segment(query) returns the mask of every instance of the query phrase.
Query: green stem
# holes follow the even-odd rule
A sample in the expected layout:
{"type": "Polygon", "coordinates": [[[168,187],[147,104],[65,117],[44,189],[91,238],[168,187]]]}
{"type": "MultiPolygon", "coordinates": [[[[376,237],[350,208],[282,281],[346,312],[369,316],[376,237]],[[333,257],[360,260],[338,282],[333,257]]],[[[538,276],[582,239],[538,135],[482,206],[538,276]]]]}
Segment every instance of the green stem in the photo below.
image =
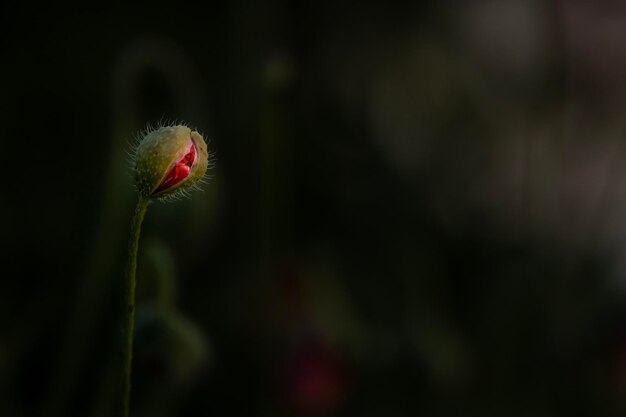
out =
{"type": "Polygon", "coordinates": [[[132,220],[130,234],[128,253],[129,256],[126,270],[125,295],[124,331],[125,341],[124,350],[122,398],[123,417],[129,417],[129,405],[131,385],[132,350],[134,329],[135,309],[136,266],[137,260],[138,245],[142,223],[150,200],[142,197],[140,197],[132,220]]]}

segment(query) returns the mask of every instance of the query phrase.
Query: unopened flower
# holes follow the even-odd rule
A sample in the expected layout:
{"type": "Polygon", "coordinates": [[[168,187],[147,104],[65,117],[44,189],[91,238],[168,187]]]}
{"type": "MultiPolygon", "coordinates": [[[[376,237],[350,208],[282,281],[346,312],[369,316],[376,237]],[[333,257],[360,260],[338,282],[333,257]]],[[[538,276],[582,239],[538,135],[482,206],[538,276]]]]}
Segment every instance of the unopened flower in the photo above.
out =
{"type": "Polygon", "coordinates": [[[182,125],[165,126],[149,131],[143,136],[133,152],[133,165],[136,185],[139,195],[131,226],[128,250],[129,255],[125,275],[124,342],[121,409],[120,416],[130,417],[130,401],[133,341],[135,316],[135,298],[137,255],[141,226],[149,204],[154,199],[165,199],[186,193],[189,189],[196,187],[204,176],[209,164],[209,156],[206,143],[200,134],[182,125]]]}
{"type": "Polygon", "coordinates": [[[164,198],[181,194],[195,186],[205,175],[208,165],[209,156],[206,143],[200,134],[183,125],[161,127],[146,134],[137,146],[135,153],[135,180],[138,191],[143,198],[164,198]]]}

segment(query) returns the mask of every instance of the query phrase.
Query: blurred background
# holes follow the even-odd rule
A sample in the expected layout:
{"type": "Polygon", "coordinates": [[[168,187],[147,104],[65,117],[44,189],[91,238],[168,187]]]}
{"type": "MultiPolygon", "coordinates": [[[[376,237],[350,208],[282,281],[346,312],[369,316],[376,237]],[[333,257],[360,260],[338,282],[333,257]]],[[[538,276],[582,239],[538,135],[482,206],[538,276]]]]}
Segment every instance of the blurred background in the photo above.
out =
{"type": "Polygon", "coordinates": [[[63,8],[1,5],[0,155],[3,185],[0,201],[1,258],[0,301],[0,417],[115,417],[122,346],[123,275],[130,218],[136,201],[127,153],[138,132],[150,124],[184,121],[203,132],[218,160],[209,185],[189,199],[149,207],[139,252],[137,320],[132,403],[133,416],[623,416],[626,412],[626,3],[619,0],[490,0],[399,3],[335,2],[331,4],[240,0],[189,6],[176,3],[63,8]]]}

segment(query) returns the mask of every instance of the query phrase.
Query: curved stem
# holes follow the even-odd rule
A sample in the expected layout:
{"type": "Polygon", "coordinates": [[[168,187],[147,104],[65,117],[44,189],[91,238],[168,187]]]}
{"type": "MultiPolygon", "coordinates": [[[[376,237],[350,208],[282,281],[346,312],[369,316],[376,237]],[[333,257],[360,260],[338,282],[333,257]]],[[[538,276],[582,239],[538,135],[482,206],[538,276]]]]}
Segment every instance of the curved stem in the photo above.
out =
{"type": "Polygon", "coordinates": [[[139,237],[143,220],[149,203],[149,199],[140,197],[132,220],[130,234],[128,253],[129,256],[125,275],[125,293],[124,334],[125,338],[123,362],[122,405],[123,409],[122,413],[123,417],[129,417],[129,406],[131,382],[132,348],[133,342],[135,311],[136,268],[139,237]]]}

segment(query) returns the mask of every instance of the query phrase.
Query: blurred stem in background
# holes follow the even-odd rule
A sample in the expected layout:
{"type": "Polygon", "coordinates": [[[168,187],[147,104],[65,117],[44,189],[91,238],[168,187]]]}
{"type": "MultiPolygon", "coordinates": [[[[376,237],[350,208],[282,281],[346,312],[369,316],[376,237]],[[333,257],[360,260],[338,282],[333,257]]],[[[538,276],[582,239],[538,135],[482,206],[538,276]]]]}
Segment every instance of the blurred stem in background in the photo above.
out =
{"type": "Polygon", "coordinates": [[[260,263],[261,274],[267,276],[267,272],[273,268],[272,261],[277,252],[281,250],[280,245],[291,240],[292,226],[290,217],[289,203],[286,199],[290,195],[289,188],[289,165],[292,159],[290,118],[284,102],[293,79],[294,64],[292,58],[287,53],[276,53],[269,57],[263,69],[262,88],[262,105],[260,111],[259,142],[259,205],[260,263]]]}

